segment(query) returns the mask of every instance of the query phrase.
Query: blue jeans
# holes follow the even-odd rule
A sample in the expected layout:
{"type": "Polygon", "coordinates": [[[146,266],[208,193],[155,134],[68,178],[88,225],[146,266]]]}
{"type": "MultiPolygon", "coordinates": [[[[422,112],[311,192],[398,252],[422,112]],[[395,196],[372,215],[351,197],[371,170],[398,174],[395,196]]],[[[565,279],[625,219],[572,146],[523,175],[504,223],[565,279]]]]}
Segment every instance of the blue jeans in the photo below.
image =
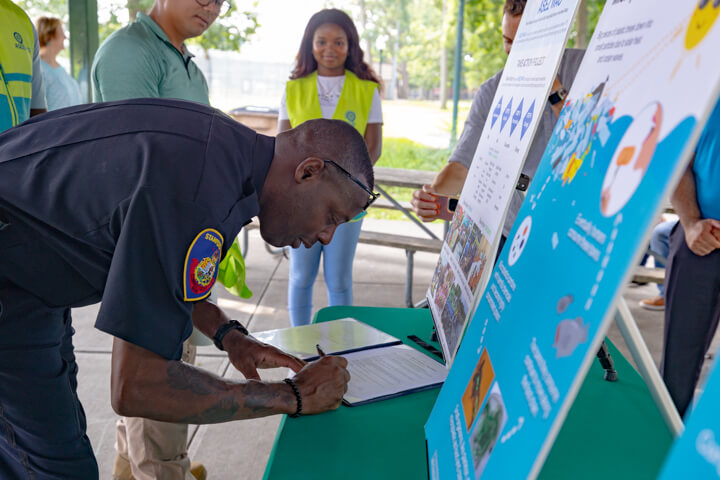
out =
{"type": "MultiPolygon", "coordinates": [[[[670,232],[677,222],[678,221],[668,221],[660,223],[654,227],[650,241],[650,249],[654,252],[666,258],[667,259],[669,255],[669,240],[670,232]]],[[[666,264],[655,257],[655,266],[659,268],[664,268],[666,264]]],[[[659,292],[659,296],[664,297],[664,284],[657,284],[659,292]]]]}
{"type": "Polygon", "coordinates": [[[323,259],[323,271],[327,289],[329,306],[342,305],[352,305],[353,301],[352,288],[352,269],[355,252],[363,221],[341,224],[336,230],[331,242],[325,246],[318,242],[309,249],[302,246],[297,249],[290,249],[290,267],[288,291],[288,307],[291,325],[295,326],[309,324],[311,320],[313,287],[318,273],[321,255],[323,259]]]}

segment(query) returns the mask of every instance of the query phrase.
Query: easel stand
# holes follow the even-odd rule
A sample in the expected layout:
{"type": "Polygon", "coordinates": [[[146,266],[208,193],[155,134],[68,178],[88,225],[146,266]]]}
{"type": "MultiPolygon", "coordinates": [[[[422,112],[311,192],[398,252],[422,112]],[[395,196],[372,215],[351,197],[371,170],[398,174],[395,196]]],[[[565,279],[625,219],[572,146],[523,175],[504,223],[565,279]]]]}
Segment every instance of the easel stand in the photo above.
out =
{"type": "MultiPolygon", "coordinates": [[[[684,425],[655,364],[624,298],[620,297],[616,306],[615,321],[631,354],[639,372],[646,384],[658,408],[671,432],[677,437],[683,431],[684,425]]],[[[600,351],[597,356],[600,357],[600,351]]]]}

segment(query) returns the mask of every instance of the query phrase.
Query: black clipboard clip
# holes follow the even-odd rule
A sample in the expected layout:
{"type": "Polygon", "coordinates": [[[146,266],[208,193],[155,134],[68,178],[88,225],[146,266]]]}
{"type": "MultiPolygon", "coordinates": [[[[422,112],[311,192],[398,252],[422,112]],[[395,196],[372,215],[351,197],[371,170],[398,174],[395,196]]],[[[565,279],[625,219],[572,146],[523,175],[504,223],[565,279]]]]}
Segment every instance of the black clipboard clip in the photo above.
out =
{"type": "Polygon", "coordinates": [[[432,354],[440,358],[443,363],[446,363],[442,352],[432,345],[426,342],[417,336],[415,335],[408,335],[407,338],[417,344],[422,348],[426,350],[432,354]]]}

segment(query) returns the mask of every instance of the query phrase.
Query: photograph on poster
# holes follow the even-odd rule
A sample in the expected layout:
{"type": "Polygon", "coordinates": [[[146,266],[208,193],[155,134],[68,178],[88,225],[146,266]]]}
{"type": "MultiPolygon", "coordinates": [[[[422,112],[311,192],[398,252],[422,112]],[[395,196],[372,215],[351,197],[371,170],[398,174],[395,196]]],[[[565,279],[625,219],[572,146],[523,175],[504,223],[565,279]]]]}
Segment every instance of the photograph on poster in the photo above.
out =
{"type": "Polygon", "coordinates": [[[441,256],[430,286],[433,302],[432,308],[434,313],[439,314],[439,333],[448,349],[443,351],[454,351],[460,338],[462,327],[470,306],[464,294],[460,284],[461,280],[448,259],[441,256]]]}
{"type": "Polygon", "coordinates": [[[475,473],[475,479],[480,478],[494,448],[507,421],[508,416],[498,383],[496,381],[488,396],[487,401],[471,434],[470,438],[471,452],[475,473]]]}
{"type": "Polygon", "coordinates": [[[482,354],[470,379],[461,401],[466,422],[466,428],[469,431],[477,416],[480,411],[480,408],[494,379],[494,371],[486,349],[482,354]]]}
{"type": "Polygon", "coordinates": [[[462,207],[458,207],[458,212],[452,224],[448,237],[448,245],[453,254],[473,295],[486,266],[490,244],[487,238],[482,233],[479,227],[465,213],[462,207]]]}

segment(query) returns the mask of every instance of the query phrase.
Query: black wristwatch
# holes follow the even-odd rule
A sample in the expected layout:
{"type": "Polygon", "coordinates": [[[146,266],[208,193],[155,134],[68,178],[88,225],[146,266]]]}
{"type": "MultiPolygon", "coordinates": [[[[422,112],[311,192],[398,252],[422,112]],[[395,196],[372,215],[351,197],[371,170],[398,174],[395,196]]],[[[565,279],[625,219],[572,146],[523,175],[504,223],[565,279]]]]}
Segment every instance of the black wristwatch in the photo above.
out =
{"type": "Polygon", "coordinates": [[[556,105],[564,101],[568,94],[568,92],[564,87],[559,90],[555,91],[551,93],[548,99],[551,105],[556,105]]]}
{"type": "Polygon", "coordinates": [[[248,335],[249,333],[247,329],[237,320],[231,320],[225,324],[220,326],[213,337],[213,341],[215,345],[219,350],[224,351],[223,347],[222,342],[224,338],[231,330],[235,329],[240,330],[243,334],[248,335]]]}

